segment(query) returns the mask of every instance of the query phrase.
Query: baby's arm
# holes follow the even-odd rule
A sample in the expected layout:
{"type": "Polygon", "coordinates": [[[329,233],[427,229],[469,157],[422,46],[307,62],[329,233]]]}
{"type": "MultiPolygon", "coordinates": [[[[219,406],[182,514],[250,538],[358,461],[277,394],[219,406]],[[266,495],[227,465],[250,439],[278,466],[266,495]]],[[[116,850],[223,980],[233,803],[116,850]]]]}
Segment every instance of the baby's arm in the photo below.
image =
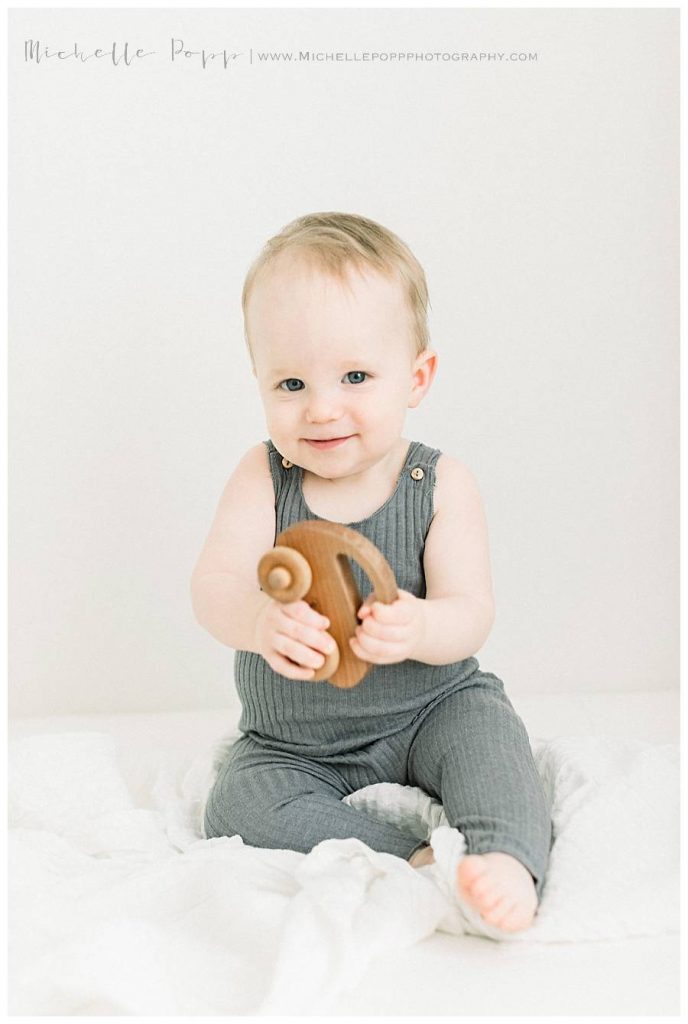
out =
{"type": "Polygon", "coordinates": [[[220,642],[237,650],[249,651],[263,656],[275,671],[293,679],[310,679],[325,660],[324,655],[333,646],[333,640],[326,632],[330,622],[302,600],[280,604],[260,589],[257,572],[258,560],[274,546],[275,534],[274,494],[266,447],[261,443],[248,451],[240,461],[224,489],[208,536],[192,576],[191,587],[193,608],[199,622],[220,642]]]}
{"type": "Polygon", "coordinates": [[[466,658],[476,653],[486,641],[494,620],[495,613],[490,566],[488,536],[483,504],[475,479],[468,467],[443,453],[436,463],[436,483],[433,497],[435,513],[426,540],[424,555],[424,568],[426,580],[425,623],[422,640],[412,656],[416,660],[435,665],[446,664],[466,658]]]}
{"type": "Polygon", "coordinates": [[[261,443],[248,450],[239,462],[229,479],[220,498],[214,519],[192,575],[191,586],[192,602],[197,621],[220,642],[237,650],[256,651],[255,627],[259,613],[272,599],[259,588],[256,566],[262,554],[273,546],[275,527],[274,495],[265,446],[261,443]]]}

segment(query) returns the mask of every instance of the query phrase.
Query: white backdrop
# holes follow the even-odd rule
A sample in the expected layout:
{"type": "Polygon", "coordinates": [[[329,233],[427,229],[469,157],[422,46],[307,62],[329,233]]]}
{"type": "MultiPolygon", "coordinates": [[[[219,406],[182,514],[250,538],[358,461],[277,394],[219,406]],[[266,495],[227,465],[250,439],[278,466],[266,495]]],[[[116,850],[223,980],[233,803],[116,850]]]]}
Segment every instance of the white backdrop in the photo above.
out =
{"type": "Polygon", "coordinates": [[[268,436],[241,334],[240,293],[246,268],[266,238],[299,214],[323,210],[356,212],[383,222],[408,243],[426,268],[432,301],[431,339],[440,356],[438,376],[421,408],[408,412],[405,434],[465,460],[481,483],[490,530],[498,616],[480,666],[503,677],[508,692],[663,689],[678,686],[678,122],[678,11],[665,9],[15,10],[10,15],[10,710],[13,715],[222,707],[232,699],[232,653],[207,635],[192,617],[188,580],[225,481],[245,449],[268,436]],[[174,37],[189,50],[238,53],[225,70],[222,59],[169,58],[174,37]],[[363,60],[365,52],[469,54],[468,59],[363,60]],[[109,50],[116,40],[115,58],[50,57],[44,52],[109,50]],[[299,52],[348,54],[348,60],[296,60],[299,52]],[[292,60],[260,60],[259,52],[294,51],[292,60]],[[124,65],[123,45],[149,53],[124,65]],[[39,59],[24,59],[28,39],[40,42],[39,59]],[[537,53],[537,60],[508,60],[510,54],[537,53]],[[501,52],[501,61],[469,56],[501,52]]]}

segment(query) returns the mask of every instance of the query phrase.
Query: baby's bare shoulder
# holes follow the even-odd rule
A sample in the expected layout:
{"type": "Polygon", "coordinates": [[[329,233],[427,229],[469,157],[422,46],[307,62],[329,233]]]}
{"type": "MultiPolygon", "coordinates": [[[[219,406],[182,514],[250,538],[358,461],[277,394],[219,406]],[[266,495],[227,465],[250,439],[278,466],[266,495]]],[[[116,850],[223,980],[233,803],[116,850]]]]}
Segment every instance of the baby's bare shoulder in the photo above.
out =
{"type": "Polygon", "coordinates": [[[466,464],[451,456],[443,454],[437,459],[434,501],[434,512],[424,548],[424,567],[428,598],[449,596],[458,593],[472,596],[480,602],[493,607],[490,570],[488,534],[483,504],[475,476],[466,464]]]}
{"type": "Polygon", "coordinates": [[[446,453],[441,453],[435,465],[435,484],[433,498],[433,502],[435,513],[443,510],[453,512],[460,511],[465,512],[482,505],[482,501],[477,480],[474,474],[467,464],[451,455],[446,453]]]}
{"type": "Polygon", "coordinates": [[[220,497],[209,533],[194,572],[195,577],[212,572],[233,572],[255,582],[257,563],[262,554],[274,545],[275,533],[274,492],[267,448],[263,442],[249,448],[239,460],[229,478],[220,497]]]}
{"type": "Polygon", "coordinates": [[[260,442],[247,449],[237,462],[226,483],[220,499],[220,506],[227,502],[243,498],[249,500],[261,497],[272,497],[272,487],[268,449],[264,442],[260,442]]]}

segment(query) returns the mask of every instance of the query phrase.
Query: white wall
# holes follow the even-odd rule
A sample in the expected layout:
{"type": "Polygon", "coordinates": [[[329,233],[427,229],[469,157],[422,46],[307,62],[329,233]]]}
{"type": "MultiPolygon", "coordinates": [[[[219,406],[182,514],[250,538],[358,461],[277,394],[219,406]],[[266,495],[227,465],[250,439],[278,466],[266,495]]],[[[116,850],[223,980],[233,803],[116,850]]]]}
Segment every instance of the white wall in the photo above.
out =
{"type": "Polygon", "coordinates": [[[662,689],[677,686],[678,660],[678,187],[677,183],[678,11],[667,9],[397,9],[13,10],[10,19],[10,370],[11,714],[221,707],[230,700],[232,654],[203,632],[192,617],[187,583],[224,482],[243,451],[268,435],[241,336],[240,293],[245,271],[264,240],[297,215],[318,210],[355,211],[381,221],[406,239],[426,268],[431,292],[433,342],[440,354],[439,374],[424,405],[408,414],[406,434],[464,459],[479,477],[488,513],[499,615],[480,664],[502,676],[509,692],[662,689]],[[537,62],[258,63],[257,50],[488,52],[538,51],[537,62]],[[25,38],[55,49],[124,46],[158,52],[127,67],[102,60],[24,62],[25,38]],[[253,51],[228,69],[168,60],[171,36],[195,49],[253,51]]]}

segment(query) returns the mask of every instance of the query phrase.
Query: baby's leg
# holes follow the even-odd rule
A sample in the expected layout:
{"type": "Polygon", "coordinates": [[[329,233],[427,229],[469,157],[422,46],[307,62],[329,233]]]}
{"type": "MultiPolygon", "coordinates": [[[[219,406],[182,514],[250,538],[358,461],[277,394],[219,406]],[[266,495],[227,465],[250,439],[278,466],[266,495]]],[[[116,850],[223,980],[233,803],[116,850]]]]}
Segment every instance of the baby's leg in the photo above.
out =
{"type": "Polygon", "coordinates": [[[242,737],[235,744],[221,768],[207,801],[205,813],[206,837],[240,835],[247,845],[279,849],[290,849],[306,853],[324,839],[356,837],[373,849],[408,859],[419,845],[418,840],[402,832],[393,825],[378,821],[342,802],[342,798],[351,792],[351,788],[337,771],[330,766],[285,752],[267,749],[248,737],[242,737]]]}
{"type": "MultiPolygon", "coordinates": [[[[525,728],[506,696],[500,679],[480,672],[469,684],[436,704],[420,724],[409,753],[409,780],[441,801],[451,825],[464,833],[469,855],[460,862],[457,883],[461,895],[479,909],[485,919],[507,930],[519,930],[532,922],[544,881],[551,841],[551,820],[525,728]]],[[[422,862],[421,854],[412,863],[422,862]]]]}

